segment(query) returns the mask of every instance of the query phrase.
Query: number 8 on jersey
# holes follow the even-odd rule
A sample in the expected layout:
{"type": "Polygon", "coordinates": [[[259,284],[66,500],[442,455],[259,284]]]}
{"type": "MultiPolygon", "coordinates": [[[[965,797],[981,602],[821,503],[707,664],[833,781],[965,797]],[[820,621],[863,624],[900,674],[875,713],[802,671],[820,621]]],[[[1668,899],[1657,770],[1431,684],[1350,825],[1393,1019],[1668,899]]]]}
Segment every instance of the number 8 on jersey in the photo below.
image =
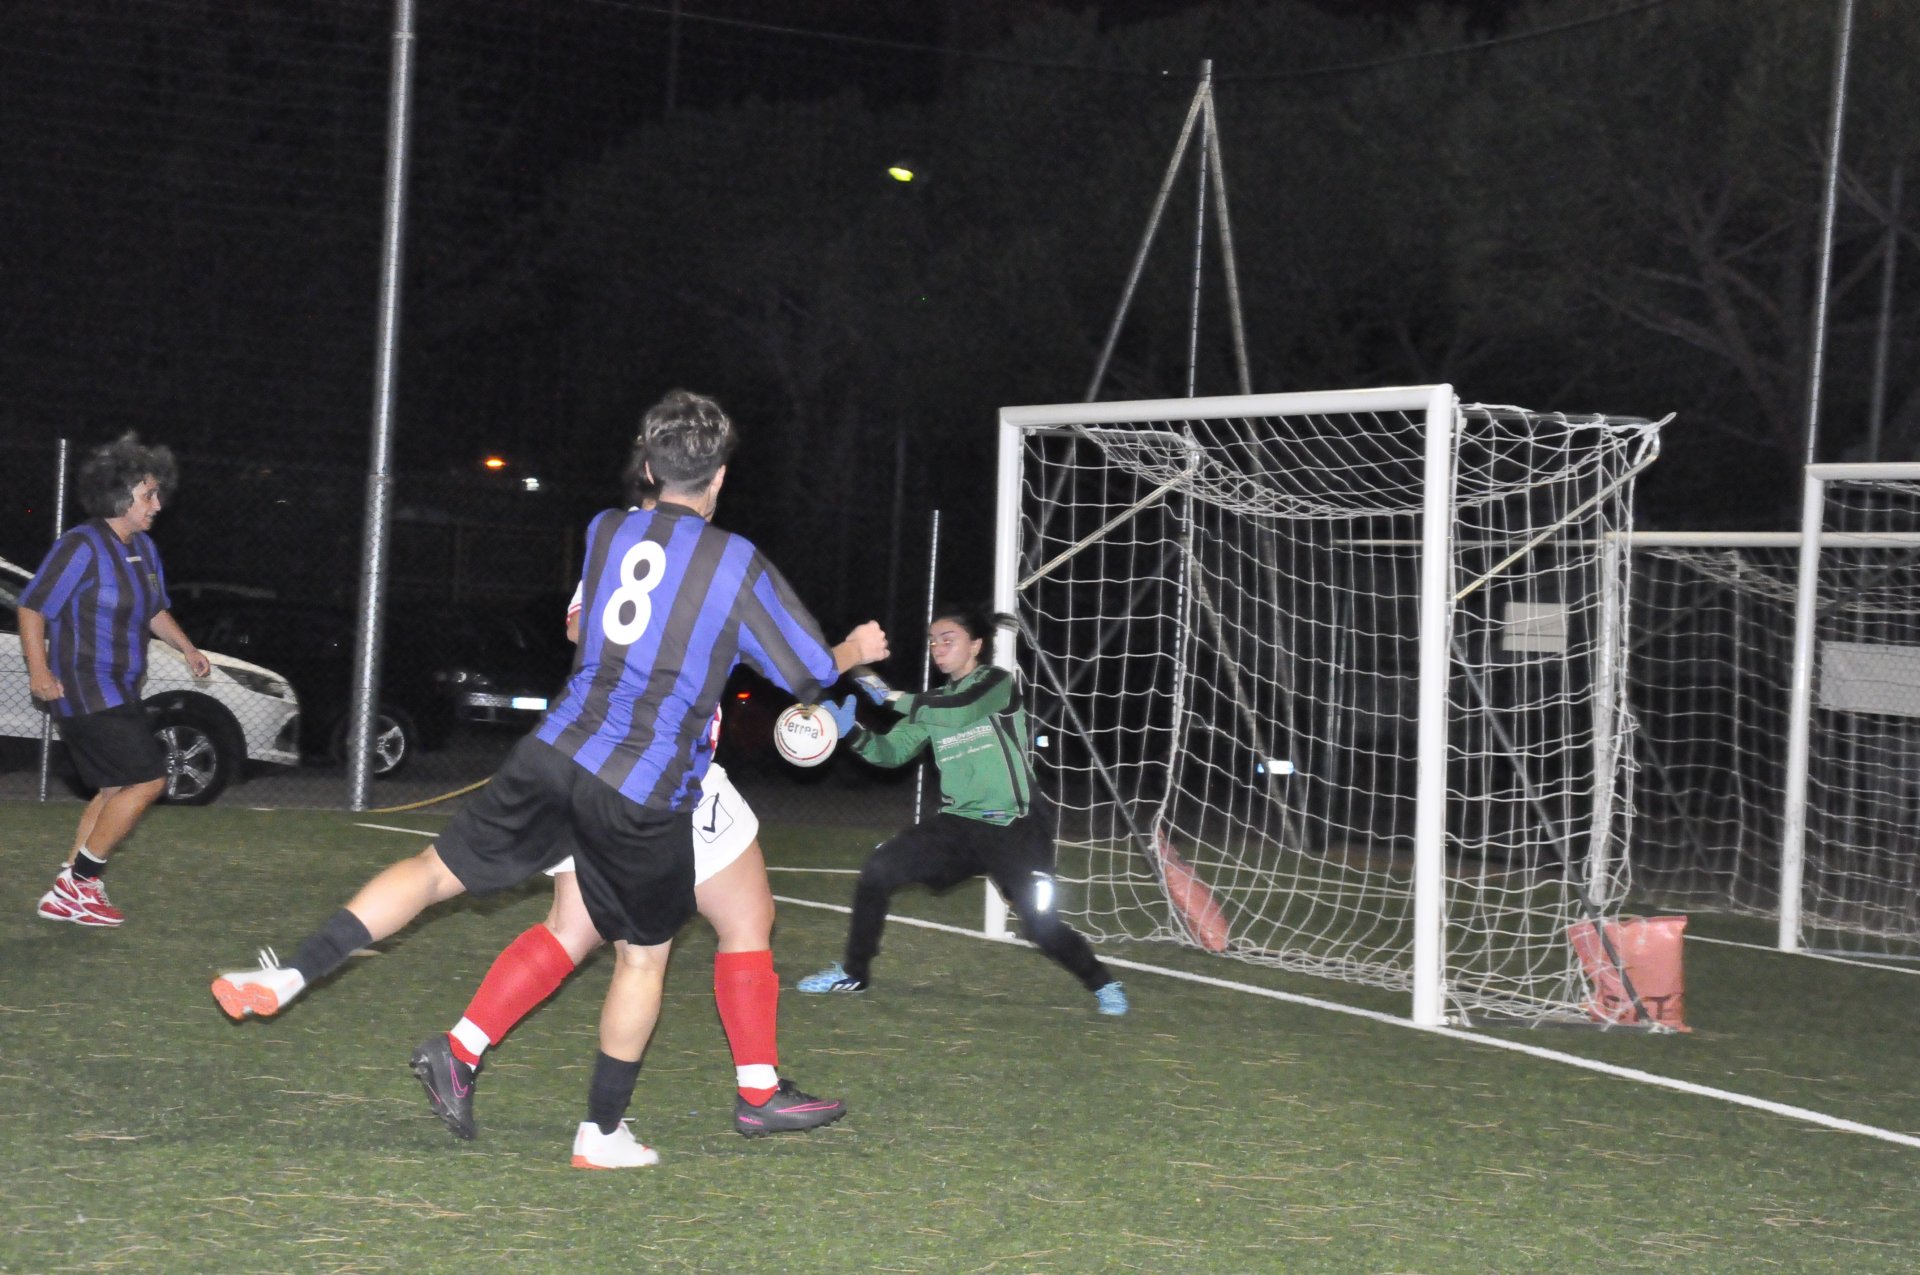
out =
{"type": "Polygon", "coordinates": [[[607,642],[621,646],[629,646],[639,640],[650,623],[652,611],[650,594],[664,579],[665,553],[662,545],[653,541],[641,541],[631,547],[623,557],[619,570],[620,584],[609,596],[601,614],[601,626],[607,642]]]}

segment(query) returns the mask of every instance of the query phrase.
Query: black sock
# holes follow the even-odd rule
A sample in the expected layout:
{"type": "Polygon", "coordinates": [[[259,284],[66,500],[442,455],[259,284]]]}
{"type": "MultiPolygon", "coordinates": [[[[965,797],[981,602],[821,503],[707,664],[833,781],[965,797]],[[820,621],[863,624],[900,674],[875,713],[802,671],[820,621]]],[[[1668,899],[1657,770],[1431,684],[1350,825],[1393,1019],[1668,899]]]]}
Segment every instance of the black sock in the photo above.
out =
{"type": "Polygon", "coordinates": [[[106,865],[106,860],[94,857],[89,851],[83,849],[76,854],[70,869],[73,877],[80,879],[96,879],[102,874],[106,865]]]}
{"type": "Polygon", "coordinates": [[[371,935],[362,922],[344,906],[328,919],[326,923],[303,942],[289,966],[298,970],[310,985],[338,969],[352,953],[371,942],[371,935]]]}
{"type": "Polygon", "coordinates": [[[625,1061],[616,1059],[598,1051],[589,1091],[588,1119],[597,1126],[602,1134],[610,1134],[616,1131],[629,1106],[641,1065],[639,1061],[625,1061]]]}

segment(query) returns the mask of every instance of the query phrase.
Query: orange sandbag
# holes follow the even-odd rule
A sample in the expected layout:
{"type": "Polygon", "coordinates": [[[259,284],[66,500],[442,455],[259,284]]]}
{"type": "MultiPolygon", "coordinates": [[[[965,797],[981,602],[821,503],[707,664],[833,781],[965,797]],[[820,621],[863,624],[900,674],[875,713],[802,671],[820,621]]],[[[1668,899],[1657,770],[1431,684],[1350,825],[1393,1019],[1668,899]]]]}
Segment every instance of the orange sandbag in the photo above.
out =
{"type": "Polygon", "coordinates": [[[1569,939],[1582,964],[1593,992],[1586,1007],[1594,1021],[1619,1024],[1656,1024],[1680,1032],[1690,1031],[1684,1021],[1683,933],[1688,919],[1682,915],[1657,917],[1623,917],[1607,924],[1606,934],[1625,970],[1644,1013],[1637,1012],[1592,921],[1584,921],[1569,927],[1569,939]]]}
{"type": "Polygon", "coordinates": [[[1225,951],[1228,939],[1228,926],[1225,916],[1209,888],[1193,874],[1176,851],[1163,830],[1159,830],[1155,839],[1160,872],[1167,896],[1194,941],[1205,950],[1212,952],[1225,951]]]}

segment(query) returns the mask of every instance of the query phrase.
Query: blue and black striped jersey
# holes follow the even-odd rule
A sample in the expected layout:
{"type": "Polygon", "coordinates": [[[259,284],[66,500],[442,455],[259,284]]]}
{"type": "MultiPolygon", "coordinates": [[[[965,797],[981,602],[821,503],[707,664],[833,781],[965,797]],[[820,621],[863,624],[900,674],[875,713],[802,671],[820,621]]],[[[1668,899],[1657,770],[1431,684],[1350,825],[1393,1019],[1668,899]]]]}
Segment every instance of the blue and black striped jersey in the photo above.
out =
{"type": "Polygon", "coordinates": [[[704,741],[733,665],[742,661],[803,700],[813,700],[839,673],[819,626],[777,571],[748,539],[717,528],[684,506],[664,502],[647,511],[603,510],[587,529],[577,661],[562,696],[535,733],[638,804],[660,809],[690,809],[699,799],[699,782],[712,755],[704,741]]]}
{"type": "Polygon", "coordinates": [[[170,605],[159,555],[150,535],[137,533],[124,545],[103,518],[95,518],[69,529],[54,544],[19,598],[19,605],[41,613],[47,621],[49,669],[63,683],[64,697],[49,705],[56,716],[69,717],[138,702],[140,682],[146,670],[150,621],[170,605]]]}

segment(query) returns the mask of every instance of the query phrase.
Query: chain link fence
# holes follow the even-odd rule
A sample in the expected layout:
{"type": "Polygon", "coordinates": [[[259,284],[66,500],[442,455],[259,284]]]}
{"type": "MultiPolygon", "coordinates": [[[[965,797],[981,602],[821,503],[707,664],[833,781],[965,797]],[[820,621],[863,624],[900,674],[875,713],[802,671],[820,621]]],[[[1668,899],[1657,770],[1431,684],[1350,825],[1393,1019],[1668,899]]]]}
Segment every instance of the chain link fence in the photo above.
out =
{"type": "MultiPolygon", "coordinates": [[[[193,679],[169,647],[154,640],[142,698],[170,758],[170,802],[240,801],[253,806],[344,807],[350,803],[347,750],[358,626],[364,475],[341,466],[273,464],[181,453],[182,485],[156,525],[175,619],[216,664],[208,680],[193,679]]],[[[581,536],[593,505],[586,492],[517,490],[481,479],[404,473],[397,476],[369,802],[376,809],[435,801],[484,781],[562,687],[574,655],[564,633],[565,608],[577,577],[581,536]]],[[[57,441],[0,446],[8,481],[8,510],[0,532],[0,779],[0,799],[63,798],[81,792],[45,715],[31,699],[17,633],[16,598],[53,539],[61,452],[57,441]]],[[[743,670],[728,693],[721,755],[763,807],[770,801],[802,818],[890,824],[912,817],[913,776],[874,772],[853,762],[802,774],[779,762],[771,747],[771,718],[791,699],[743,670]]],[[[63,520],[69,527],[85,516],[70,495],[63,520]]]]}

